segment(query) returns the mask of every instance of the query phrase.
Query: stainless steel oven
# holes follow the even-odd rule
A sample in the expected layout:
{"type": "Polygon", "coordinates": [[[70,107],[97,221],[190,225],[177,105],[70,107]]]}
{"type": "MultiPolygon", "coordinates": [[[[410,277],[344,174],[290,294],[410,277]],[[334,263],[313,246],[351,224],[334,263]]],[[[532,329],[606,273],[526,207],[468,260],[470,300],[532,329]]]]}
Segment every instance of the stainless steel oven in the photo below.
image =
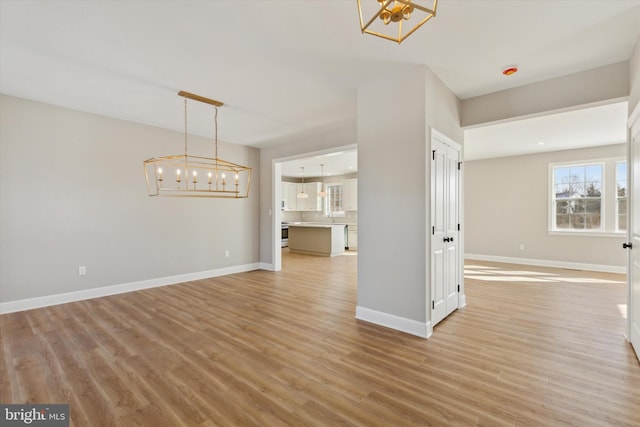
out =
{"type": "Polygon", "coordinates": [[[281,242],[281,247],[288,247],[288,237],[289,227],[288,223],[282,223],[281,242]]]}

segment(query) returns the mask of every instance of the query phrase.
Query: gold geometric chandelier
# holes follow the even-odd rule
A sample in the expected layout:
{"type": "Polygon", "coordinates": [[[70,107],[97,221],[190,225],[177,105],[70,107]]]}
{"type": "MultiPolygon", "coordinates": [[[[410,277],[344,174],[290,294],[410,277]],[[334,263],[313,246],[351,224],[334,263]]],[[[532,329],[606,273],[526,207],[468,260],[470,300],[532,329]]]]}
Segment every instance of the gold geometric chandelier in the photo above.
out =
{"type": "Polygon", "coordinates": [[[362,33],[366,33],[397,42],[399,44],[430,19],[436,15],[437,0],[357,0],[361,29],[362,33]],[[426,6],[432,4],[432,9],[426,6]],[[370,17],[366,22],[364,17],[370,17]]]}
{"type": "Polygon", "coordinates": [[[144,166],[149,196],[211,197],[216,198],[247,198],[249,192],[252,168],[223,160],[218,157],[218,138],[217,121],[218,107],[223,106],[222,102],[182,91],[177,94],[184,97],[184,119],[185,123],[184,142],[184,154],[152,158],[144,161],[144,166]],[[214,121],[215,158],[188,155],[187,112],[187,98],[212,105],[215,107],[214,121]]]}

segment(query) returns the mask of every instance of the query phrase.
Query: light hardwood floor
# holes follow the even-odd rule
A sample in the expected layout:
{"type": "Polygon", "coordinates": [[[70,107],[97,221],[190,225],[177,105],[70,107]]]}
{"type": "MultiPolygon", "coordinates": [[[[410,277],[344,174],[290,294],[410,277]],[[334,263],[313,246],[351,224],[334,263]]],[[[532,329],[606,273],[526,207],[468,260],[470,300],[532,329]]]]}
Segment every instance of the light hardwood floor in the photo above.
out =
{"type": "Polygon", "coordinates": [[[393,426],[422,425],[547,426],[640,426],[640,365],[623,337],[624,322],[618,305],[624,303],[624,276],[468,261],[466,268],[467,305],[437,326],[431,339],[426,340],[355,320],[357,256],[321,258],[289,254],[283,257],[284,272],[255,271],[1,316],[0,402],[7,403],[70,403],[72,426],[143,426],[340,425],[393,426]]]}

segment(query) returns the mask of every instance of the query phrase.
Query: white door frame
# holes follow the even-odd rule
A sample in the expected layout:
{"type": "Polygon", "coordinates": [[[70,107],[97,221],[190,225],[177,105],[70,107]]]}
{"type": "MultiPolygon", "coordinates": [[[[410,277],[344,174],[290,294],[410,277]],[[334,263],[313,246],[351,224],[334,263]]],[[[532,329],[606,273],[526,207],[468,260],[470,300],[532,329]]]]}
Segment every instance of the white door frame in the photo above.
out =
{"type": "Polygon", "coordinates": [[[281,206],[282,194],[281,185],[282,181],[281,164],[289,161],[324,155],[357,149],[357,144],[349,144],[351,145],[340,146],[322,150],[297,154],[285,157],[277,158],[272,160],[272,171],[271,175],[272,193],[271,207],[272,215],[271,225],[272,231],[272,258],[271,271],[281,271],[282,267],[281,228],[282,221],[281,216],[281,206]]]}
{"type": "Polygon", "coordinates": [[[635,278],[633,265],[634,261],[634,257],[640,257],[638,253],[640,250],[639,239],[634,238],[634,229],[640,225],[635,223],[635,220],[640,217],[640,213],[634,211],[634,204],[640,203],[640,200],[635,200],[635,198],[640,192],[638,187],[639,183],[634,182],[634,176],[640,175],[640,171],[635,171],[634,157],[640,154],[635,152],[634,136],[640,138],[640,103],[638,103],[629,117],[628,126],[629,130],[628,137],[628,204],[628,227],[627,242],[633,243],[633,249],[628,249],[627,276],[627,315],[626,336],[640,361],[640,318],[636,318],[636,313],[640,312],[639,307],[635,307],[635,302],[640,300],[638,296],[633,293],[640,292],[639,288],[634,290],[634,283],[640,281],[640,278],[635,278]]]}
{"type": "MultiPolygon", "coordinates": [[[[457,309],[461,308],[465,306],[466,302],[464,280],[464,228],[463,224],[464,216],[464,198],[463,169],[461,166],[458,178],[458,220],[461,226],[457,236],[459,245],[458,250],[458,273],[460,288],[458,295],[457,309]]],[[[433,333],[432,285],[432,274],[433,266],[431,265],[432,245],[432,237],[429,233],[426,242],[426,255],[429,259],[426,263],[426,299],[427,312],[426,316],[427,320],[427,338],[433,333]]],[[[437,130],[431,127],[427,142],[426,159],[427,164],[431,164],[432,149],[433,141],[436,140],[452,148],[459,152],[459,163],[463,164],[463,150],[461,145],[437,130]]],[[[426,178],[426,187],[427,195],[426,200],[429,205],[426,209],[429,213],[426,220],[426,230],[430,232],[434,219],[433,196],[431,193],[431,185],[432,177],[430,168],[426,178]]]]}

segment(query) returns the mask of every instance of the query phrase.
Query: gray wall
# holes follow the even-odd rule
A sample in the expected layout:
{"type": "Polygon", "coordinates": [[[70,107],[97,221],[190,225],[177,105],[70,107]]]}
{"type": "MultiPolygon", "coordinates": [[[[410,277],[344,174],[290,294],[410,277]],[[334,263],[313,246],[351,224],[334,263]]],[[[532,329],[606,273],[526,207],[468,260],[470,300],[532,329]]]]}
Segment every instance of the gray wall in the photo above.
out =
{"type": "Polygon", "coordinates": [[[358,306],[420,322],[426,322],[427,281],[426,276],[429,266],[429,259],[426,252],[426,236],[427,206],[426,177],[431,176],[425,156],[430,135],[428,130],[431,125],[456,141],[463,143],[463,136],[459,124],[459,101],[426,66],[399,66],[393,77],[394,84],[388,84],[388,75],[362,85],[358,92],[358,242],[358,306]]]}
{"type": "Polygon", "coordinates": [[[518,87],[467,99],[462,102],[462,125],[466,127],[522,117],[533,116],[554,111],[570,110],[576,107],[613,100],[624,100],[629,94],[629,60],[605,66],[518,87]]]}
{"type": "Polygon", "coordinates": [[[637,105],[640,104],[640,36],[637,41],[633,52],[629,62],[630,64],[630,87],[629,108],[629,112],[632,113],[637,105]]]}
{"type": "MultiPolygon", "coordinates": [[[[465,252],[471,254],[614,266],[626,266],[626,253],[620,249],[625,236],[601,237],[548,235],[548,177],[549,163],[564,162],[617,157],[626,157],[626,143],[600,147],[464,162],[465,198],[465,252]],[[519,249],[521,243],[525,243],[525,251],[519,249]]],[[[613,206],[609,206],[608,221],[612,224],[613,206]]],[[[609,185],[614,177],[613,171],[609,170],[609,185]]]]}
{"type": "MultiPolygon", "coordinates": [[[[142,165],[143,160],[160,155],[181,154],[184,136],[180,133],[43,104],[3,95],[0,100],[0,301],[5,302],[233,266],[256,263],[259,259],[258,236],[258,189],[260,185],[259,150],[231,144],[220,143],[220,157],[253,167],[253,186],[248,199],[236,200],[148,197],[142,165]],[[79,265],[87,266],[87,276],[78,276],[79,265]],[[230,250],[230,257],[225,259],[224,250],[230,250]]],[[[204,138],[190,137],[190,154],[211,153],[212,141],[204,138]]]]}

